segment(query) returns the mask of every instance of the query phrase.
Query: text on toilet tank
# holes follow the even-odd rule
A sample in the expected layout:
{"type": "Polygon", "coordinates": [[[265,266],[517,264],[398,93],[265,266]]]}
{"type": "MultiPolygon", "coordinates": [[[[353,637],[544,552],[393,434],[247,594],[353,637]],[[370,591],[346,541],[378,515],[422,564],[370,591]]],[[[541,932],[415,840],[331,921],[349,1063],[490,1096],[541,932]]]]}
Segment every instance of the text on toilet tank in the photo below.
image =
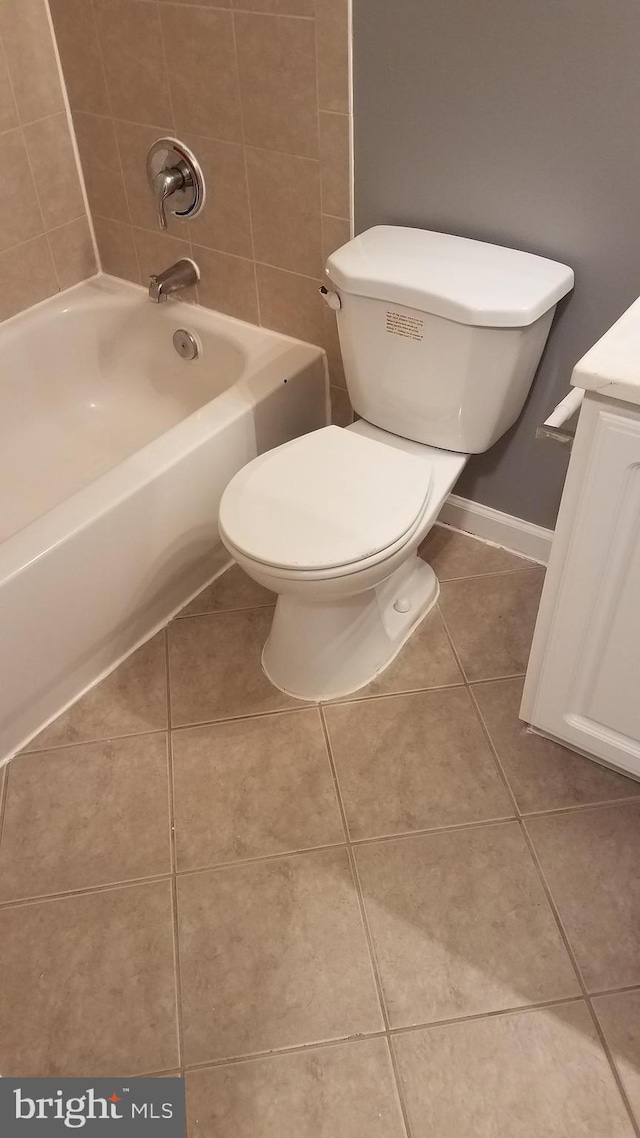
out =
{"type": "Polygon", "coordinates": [[[393,310],[388,310],[386,316],[386,330],[388,334],[394,335],[418,341],[424,340],[424,320],[416,317],[412,317],[393,310]]]}

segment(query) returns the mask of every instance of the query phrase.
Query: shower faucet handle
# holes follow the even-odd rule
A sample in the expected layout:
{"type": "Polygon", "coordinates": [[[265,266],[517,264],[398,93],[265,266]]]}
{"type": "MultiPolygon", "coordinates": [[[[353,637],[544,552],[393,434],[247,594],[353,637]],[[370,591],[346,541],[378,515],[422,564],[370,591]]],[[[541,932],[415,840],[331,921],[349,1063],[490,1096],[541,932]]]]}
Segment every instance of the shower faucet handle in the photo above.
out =
{"type": "Polygon", "coordinates": [[[171,209],[175,216],[185,219],[197,216],[203,208],[206,195],[204,177],[199,163],[191,150],[178,140],[168,137],[159,139],[152,145],[147,158],[147,175],[153,193],[157,211],[158,227],[162,230],[167,230],[167,201],[171,198],[171,209]]]}
{"type": "Polygon", "coordinates": [[[162,230],[167,230],[166,204],[167,199],[179,191],[185,189],[189,184],[190,173],[186,164],[181,163],[177,166],[169,169],[163,169],[158,172],[153,179],[153,189],[157,206],[158,227],[162,230]]]}

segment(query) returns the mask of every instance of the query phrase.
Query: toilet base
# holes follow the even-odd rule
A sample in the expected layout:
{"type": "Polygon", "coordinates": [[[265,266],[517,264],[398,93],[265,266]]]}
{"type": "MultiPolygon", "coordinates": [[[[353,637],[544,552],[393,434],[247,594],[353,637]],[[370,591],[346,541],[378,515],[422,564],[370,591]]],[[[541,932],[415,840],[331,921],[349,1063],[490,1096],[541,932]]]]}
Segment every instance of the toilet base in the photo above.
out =
{"type": "Polygon", "coordinates": [[[414,554],[386,580],[375,588],[330,602],[319,603],[288,594],[279,595],[270,634],[262,654],[263,671],[274,686],[295,698],[317,702],[347,695],[365,686],[389,665],[420,622],[436,603],[439,592],[438,580],[432,568],[414,554]]]}

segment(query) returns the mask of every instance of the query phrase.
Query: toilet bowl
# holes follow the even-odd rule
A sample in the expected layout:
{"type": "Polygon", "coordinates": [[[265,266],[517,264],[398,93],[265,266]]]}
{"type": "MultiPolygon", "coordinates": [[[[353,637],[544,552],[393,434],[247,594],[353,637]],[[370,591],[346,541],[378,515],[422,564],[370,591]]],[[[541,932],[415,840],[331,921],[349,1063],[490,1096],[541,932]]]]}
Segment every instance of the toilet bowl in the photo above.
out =
{"type": "Polygon", "coordinates": [[[272,627],[262,657],[264,671],[275,686],[300,699],[319,701],[347,695],[369,683],[392,659],[438,599],[437,576],[416,553],[471,454],[487,450],[516,421],[528,393],[560,298],[573,287],[573,272],[567,266],[527,253],[439,233],[381,225],[358,236],[329,257],[326,272],[331,289],[320,290],[336,311],[348,393],[360,421],[346,428],[326,427],[257,457],[231,480],[220,502],[219,527],[224,545],[249,575],[278,595],[272,627]]]}
{"type": "Polygon", "coordinates": [[[264,671],[275,686],[299,699],[317,700],[336,698],[361,688],[389,664],[438,599],[439,585],[432,568],[417,555],[418,546],[424,540],[468,457],[402,439],[362,421],[344,429],[332,425],[267,453],[236,474],[222,499],[219,521],[221,538],[236,561],[255,580],[278,595],[272,627],[262,657],[264,671]]]}

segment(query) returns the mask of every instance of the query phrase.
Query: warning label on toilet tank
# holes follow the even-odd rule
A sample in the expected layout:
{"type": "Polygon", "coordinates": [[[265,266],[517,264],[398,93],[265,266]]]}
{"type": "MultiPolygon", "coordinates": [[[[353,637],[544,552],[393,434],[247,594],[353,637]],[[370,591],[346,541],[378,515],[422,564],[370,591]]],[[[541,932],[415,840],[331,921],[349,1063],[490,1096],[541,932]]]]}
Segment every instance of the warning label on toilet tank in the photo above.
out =
{"type": "Polygon", "coordinates": [[[386,331],[390,334],[418,341],[424,340],[424,320],[416,317],[412,317],[393,310],[388,310],[386,316],[386,331]]]}

